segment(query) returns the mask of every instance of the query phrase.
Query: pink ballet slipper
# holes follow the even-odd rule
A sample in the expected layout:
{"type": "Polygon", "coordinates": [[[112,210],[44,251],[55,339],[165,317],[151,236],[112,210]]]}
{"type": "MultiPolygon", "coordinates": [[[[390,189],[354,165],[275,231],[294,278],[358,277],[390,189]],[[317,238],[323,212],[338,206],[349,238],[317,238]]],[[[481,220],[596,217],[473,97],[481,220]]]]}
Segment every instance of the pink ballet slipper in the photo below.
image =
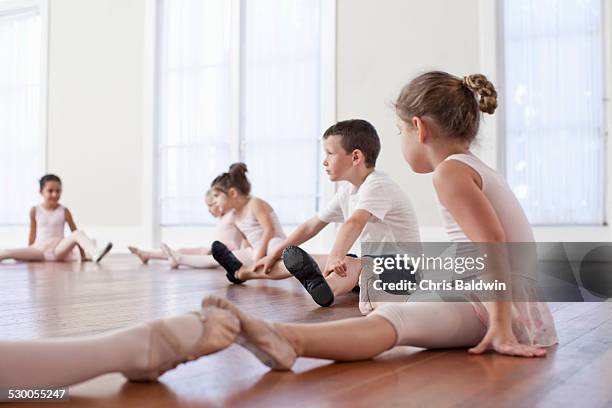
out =
{"type": "Polygon", "coordinates": [[[290,370],[297,358],[297,354],[294,348],[288,340],[275,328],[273,324],[263,320],[256,319],[243,312],[233,304],[225,299],[214,296],[208,296],[202,300],[202,306],[204,310],[210,307],[214,307],[224,309],[231,312],[239,319],[241,326],[241,331],[236,340],[237,343],[251,352],[264,364],[274,370],[290,370]]]}
{"type": "Polygon", "coordinates": [[[192,312],[202,322],[203,330],[202,334],[193,348],[188,350],[183,348],[177,336],[165,323],[163,319],[147,323],[150,327],[148,363],[144,368],[122,373],[129,381],[154,381],[165,372],[174,368],[180,364],[197,359],[202,356],[216,352],[226,348],[234,342],[240,330],[240,323],[236,316],[228,311],[213,307],[207,307],[206,310],[192,312]]]}

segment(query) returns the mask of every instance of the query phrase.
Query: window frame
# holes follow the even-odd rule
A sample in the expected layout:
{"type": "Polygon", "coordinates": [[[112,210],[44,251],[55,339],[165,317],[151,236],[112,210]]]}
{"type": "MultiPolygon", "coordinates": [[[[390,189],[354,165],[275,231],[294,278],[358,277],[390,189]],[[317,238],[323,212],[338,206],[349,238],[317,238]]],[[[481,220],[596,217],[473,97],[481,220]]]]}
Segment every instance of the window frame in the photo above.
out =
{"type": "MultiPolygon", "coordinates": [[[[39,156],[38,165],[40,174],[47,172],[48,160],[48,80],[49,73],[48,66],[49,32],[49,0],[0,0],[0,16],[15,14],[32,9],[37,10],[40,17],[40,29],[41,33],[40,46],[40,65],[39,90],[40,94],[39,105],[39,134],[38,138],[39,148],[39,156]]],[[[0,223],[0,227],[20,227],[28,225],[28,222],[16,222],[0,223]]]]}
{"type": "MultiPolygon", "coordinates": [[[[160,139],[158,118],[161,106],[158,98],[161,73],[159,69],[162,31],[161,27],[163,0],[156,0],[154,8],[149,10],[147,30],[154,33],[154,41],[147,51],[149,61],[155,66],[145,74],[145,80],[153,84],[147,88],[155,101],[146,108],[145,119],[151,127],[152,140],[145,144],[145,151],[149,150],[153,153],[151,162],[145,159],[146,174],[151,174],[154,181],[145,187],[145,196],[152,197],[152,205],[147,211],[151,226],[154,246],[161,241],[162,230],[196,227],[208,229],[215,223],[189,224],[161,224],[161,199],[158,181],[162,171],[159,145],[160,139]]],[[[336,13],[336,0],[322,0],[321,6],[320,61],[320,90],[319,113],[321,133],[336,119],[336,104],[335,79],[336,63],[335,59],[336,13]]],[[[242,99],[240,81],[242,77],[241,54],[241,37],[243,28],[241,0],[228,0],[232,2],[231,54],[230,58],[231,98],[230,114],[232,118],[230,137],[230,157],[232,161],[240,161],[243,156],[244,142],[241,137],[242,125],[240,120],[242,99]]],[[[317,200],[315,208],[317,209],[335,193],[335,186],[324,178],[322,167],[317,173],[317,200]]],[[[320,146],[317,155],[317,164],[322,159],[320,146]]],[[[295,224],[285,224],[290,226],[295,224]]]]}
{"type": "MultiPolygon", "coordinates": [[[[612,152],[609,146],[610,133],[609,128],[612,118],[610,99],[612,92],[612,74],[607,74],[612,67],[612,52],[608,51],[608,46],[612,44],[612,31],[608,26],[608,22],[612,23],[612,7],[607,0],[601,0],[601,43],[602,69],[603,100],[601,105],[602,113],[602,129],[603,147],[602,156],[603,160],[602,197],[603,214],[601,223],[548,223],[532,222],[531,225],[537,229],[541,229],[548,235],[550,229],[563,228],[607,228],[609,224],[609,215],[612,208],[612,198],[609,193],[612,188],[611,166],[612,152]]],[[[495,0],[488,6],[483,3],[489,0],[479,0],[481,22],[488,16],[493,16],[494,28],[487,27],[482,31],[491,33],[493,31],[491,38],[481,48],[481,55],[484,67],[489,67],[496,74],[498,94],[506,95],[505,27],[504,2],[513,0],[495,0]],[[495,61],[491,61],[491,57],[483,55],[487,51],[493,51],[495,61]],[[496,41],[495,46],[490,45],[490,41],[496,41]]],[[[501,103],[498,112],[498,117],[495,123],[495,159],[500,172],[506,180],[508,176],[507,149],[507,135],[508,125],[505,105],[501,103]]],[[[547,240],[555,240],[551,238],[547,240]]]]}

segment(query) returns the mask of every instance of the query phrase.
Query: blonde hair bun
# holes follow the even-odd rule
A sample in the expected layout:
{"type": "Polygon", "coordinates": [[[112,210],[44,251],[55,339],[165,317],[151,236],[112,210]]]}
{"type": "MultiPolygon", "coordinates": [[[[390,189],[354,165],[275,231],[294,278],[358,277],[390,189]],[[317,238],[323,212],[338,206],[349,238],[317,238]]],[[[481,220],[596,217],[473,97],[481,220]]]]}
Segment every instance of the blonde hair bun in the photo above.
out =
{"type": "Polygon", "coordinates": [[[498,105],[497,100],[497,93],[493,84],[489,81],[485,75],[479,74],[474,74],[463,77],[463,83],[466,87],[480,96],[479,103],[479,107],[480,111],[490,114],[494,113],[498,105]]]}

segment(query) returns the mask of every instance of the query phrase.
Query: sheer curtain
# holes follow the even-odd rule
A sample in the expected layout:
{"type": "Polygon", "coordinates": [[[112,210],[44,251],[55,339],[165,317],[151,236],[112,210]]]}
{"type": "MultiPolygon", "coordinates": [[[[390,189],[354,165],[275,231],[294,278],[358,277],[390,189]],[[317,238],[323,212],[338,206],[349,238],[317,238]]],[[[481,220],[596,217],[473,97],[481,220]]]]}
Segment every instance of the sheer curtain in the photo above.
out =
{"type": "Polygon", "coordinates": [[[243,1],[242,46],[242,82],[241,105],[242,114],[241,133],[243,159],[247,164],[252,177],[254,193],[268,200],[278,213],[283,223],[300,223],[314,214],[317,208],[320,131],[320,1],[314,0],[260,0],[256,1],[243,1]]]}
{"type": "Polygon", "coordinates": [[[230,161],[230,38],[231,2],[224,0],[166,0],[161,2],[161,15],[159,37],[157,133],[159,150],[159,192],[161,225],[207,224],[213,222],[205,206],[204,197],[212,179],[227,167],[230,161]]]}
{"type": "Polygon", "coordinates": [[[40,105],[41,55],[41,23],[38,7],[32,7],[8,11],[0,11],[0,187],[3,197],[0,201],[0,224],[7,225],[27,224],[29,208],[37,202],[38,192],[37,179],[41,177],[42,168],[41,161],[40,105]]]}
{"type": "Polygon", "coordinates": [[[602,0],[504,0],[505,71],[506,79],[505,105],[506,109],[506,169],[508,181],[524,208],[531,222],[537,224],[602,224],[604,220],[604,193],[605,147],[603,121],[602,0]]]}
{"type": "Polygon", "coordinates": [[[203,203],[204,193],[214,176],[227,169],[233,161],[242,160],[247,164],[254,194],[268,200],[278,212],[283,223],[298,223],[316,212],[318,189],[320,129],[320,0],[259,0],[255,1],[203,0],[162,0],[160,9],[158,95],[159,189],[162,225],[207,224],[213,222],[203,203]]]}

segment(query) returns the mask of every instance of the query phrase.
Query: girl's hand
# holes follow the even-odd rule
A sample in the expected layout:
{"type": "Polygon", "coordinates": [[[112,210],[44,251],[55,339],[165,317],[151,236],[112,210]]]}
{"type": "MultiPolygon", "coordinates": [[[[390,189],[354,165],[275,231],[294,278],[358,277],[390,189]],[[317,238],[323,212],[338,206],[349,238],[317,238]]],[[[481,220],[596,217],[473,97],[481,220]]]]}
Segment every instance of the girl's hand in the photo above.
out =
{"type": "Polygon", "coordinates": [[[269,255],[265,256],[257,261],[253,267],[253,271],[255,272],[259,269],[260,269],[266,274],[268,274],[273,266],[278,260],[280,257],[273,253],[269,255]]]}
{"type": "Polygon", "coordinates": [[[327,260],[326,265],[323,272],[324,277],[326,277],[333,272],[337,273],[339,276],[346,277],[347,275],[347,271],[346,264],[344,263],[342,258],[336,256],[330,255],[327,260]]]}
{"type": "Polygon", "coordinates": [[[255,262],[252,266],[252,270],[253,272],[256,268],[258,264],[259,265],[261,261],[264,261],[266,257],[266,253],[262,251],[259,251],[255,256],[255,262]]]}
{"type": "Polygon", "coordinates": [[[500,326],[494,324],[489,327],[485,335],[478,345],[468,350],[469,354],[481,354],[489,350],[493,350],[500,354],[505,355],[523,357],[542,357],[546,356],[546,350],[539,347],[520,344],[513,333],[511,327],[504,329],[500,326]]]}

